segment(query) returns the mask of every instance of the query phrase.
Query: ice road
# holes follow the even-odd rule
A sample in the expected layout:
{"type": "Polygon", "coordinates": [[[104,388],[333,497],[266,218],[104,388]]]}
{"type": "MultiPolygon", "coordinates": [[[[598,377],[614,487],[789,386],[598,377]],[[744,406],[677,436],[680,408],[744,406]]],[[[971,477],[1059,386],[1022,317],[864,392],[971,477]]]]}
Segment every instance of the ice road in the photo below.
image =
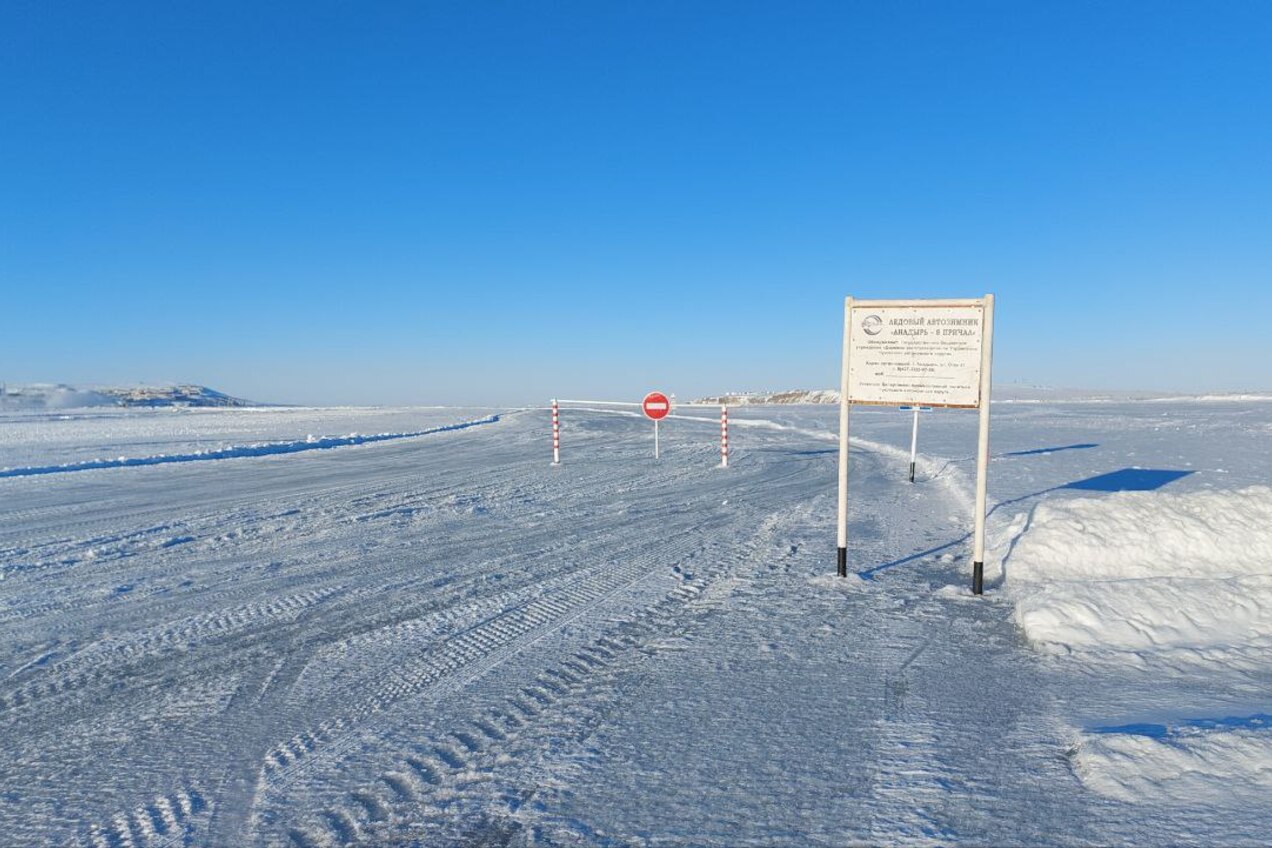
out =
{"type": "Polygon", "coordinates": [[[1272,544],[1270,539],[1272,403],[1182,401],[994,405],[986,596],[967,591],[975,414],[924,416],[918,482],[907,483],[909,416],[890,410],[854,411],[848,579],[834,578],[835,409],[821,406],[735,410],[730,468],[718,469],[717,418],[665,420],[661,461],[654,462],[649,423],[630,415],[563,409],[563,466],[550,468],[549,417],[541,410],[245,410],[4,414],[0,430],[0,843],[18,845],[659,845],[1261,843],[1272,824],[1272,544]]]}

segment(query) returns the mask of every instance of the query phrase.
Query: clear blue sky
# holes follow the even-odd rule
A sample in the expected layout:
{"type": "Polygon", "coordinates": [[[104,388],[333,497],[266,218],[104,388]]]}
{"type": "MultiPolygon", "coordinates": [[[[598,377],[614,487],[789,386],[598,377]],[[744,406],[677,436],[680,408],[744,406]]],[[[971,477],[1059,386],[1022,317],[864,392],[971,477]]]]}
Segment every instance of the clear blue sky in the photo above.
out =
{"type": "Polygon", "coordinates": [[[1082,387],[1219,390],[1272,387],[1272,2],[1056,2],[488,2],[112,3],[9,0],[0,5],[0,380],[96,383],[194,381],[260,400],[328,403],[511,403],[582,394],[629,397],[656,385],[684,397],[723,390],[835,385],[843,297],[999,295],[995,379],[1082,387]]]}

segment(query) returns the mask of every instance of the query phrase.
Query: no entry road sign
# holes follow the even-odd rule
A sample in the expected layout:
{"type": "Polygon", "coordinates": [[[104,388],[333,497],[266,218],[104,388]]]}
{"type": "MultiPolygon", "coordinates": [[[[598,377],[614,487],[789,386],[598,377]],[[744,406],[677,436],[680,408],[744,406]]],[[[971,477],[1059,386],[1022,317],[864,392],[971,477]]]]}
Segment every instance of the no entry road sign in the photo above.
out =
{"type": "Polygon", "coordinates": [[[645,415],[652,420],[657,421],[665,417],[669,414],[671,405],[667,396],[660,392],[651,392],[643,398],[642,407],[645,415]]]}

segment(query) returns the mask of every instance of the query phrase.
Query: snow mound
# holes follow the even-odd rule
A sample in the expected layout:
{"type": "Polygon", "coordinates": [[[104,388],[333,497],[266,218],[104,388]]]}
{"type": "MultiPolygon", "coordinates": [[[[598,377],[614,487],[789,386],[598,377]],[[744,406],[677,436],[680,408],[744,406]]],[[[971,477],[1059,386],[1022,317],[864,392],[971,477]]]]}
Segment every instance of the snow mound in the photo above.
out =
{"type": "Polygon", "coordinates": [[[1208,722],[1203,726],[1129,728],[1124,731],[1084,733],[1075,753],[1075,771],[1090,790],[1129,803],[1155,802],[1212,807],[1265,801],[1272,789],[1272,728],[1267,727],[1265,716],[1233,726],[1228,722],[1208,722]]]}
{"type": "Polygon", "coordinates": [[[1080,498],[1042,503],[1035,509],[1026,532],[1018,538],[1008,567],[1012,581],[1103,580],[1168,577],[1214,578],[1272,573],[1272,487],[1257,486],[1238,491],[1208,491],[1179,494],[1152,492],[1119,492],[1104,498],[1080,498]]]}
{"type": "Polygon", "coordinates": [[[157,465],[280,455],[378,443],[466,429],[500,421],[502,416],[497,414],[478,419],[454,423],[417,431],[368,435],[353,433],[346,436],[329,436],[319,437],[311,434],[305,439],[234,446],[189,453],[96,459],[54,465],[11,468],[0,468],[0,478],[37,476],[84,471],[157,465]]]}
{"type": "Polygon", "coordinates": [[[1171,578],[1119,582],[1061,583],[1047,585],[1018,599],[1016,619],[1031,641],[1045,648],[1138,651],[1161,649],[1191,649],[1244,646],[1255,642],[1272,644],[1272,575],[1214,580],[1171,578]]]}
{"type": "Polygon", "coordinates": [[[1258,486],[1236,491],[1176,494],[1130,492],[1040,504],[1029,517],[1021,516],[1012,524],[1003,566],[1014,602],[1016,620],[1032,643],[1049,651],[1097,650],[1107,654],[1152,650],[1234,648],[1272,643],[1272,487],[1258,486]]]}
{"type": "MultiPolygon", "coordinates": [[[[1029,515],[1018,516],[1009,529],[1004,567],[1017,621],[1029,640],[1042,650],[1128,670],[1127,665],[1159,671],[1191,666],[1213,674],[1242,668],[1263,676],[1272,657],[1272,487],[1258,486],[1240,490],[1183,493],[1128,492],[1041,504],[1029,515]]],[[[1262,714],[1244,719],[1189,720],[1175,725],[1131,725],[1081,732],[1073,754],[1075,771],[1090,790],[1126,802],[1218,807],[1262,801],[1272,789],[1272,718],[1262,714]]]]}

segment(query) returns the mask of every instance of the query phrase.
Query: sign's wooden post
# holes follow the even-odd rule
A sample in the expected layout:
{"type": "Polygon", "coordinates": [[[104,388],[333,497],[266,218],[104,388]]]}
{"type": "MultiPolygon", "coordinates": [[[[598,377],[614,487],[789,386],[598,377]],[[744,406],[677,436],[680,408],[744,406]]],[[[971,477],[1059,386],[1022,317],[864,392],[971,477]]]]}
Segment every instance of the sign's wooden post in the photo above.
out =
{"type": "Polygon", "coordinates": [[[847,577],[847,505],[848,483],[849,421],[849,390],[851,322],[853,313],[853,298],[848,296],[845,300],[845,315],[841,367],[839,423],[840,427],[839,444],[837,531],[837,572],[840,577],[847,577]]]}
{"type": "Polygon", "coordinates": [[[983,595],[983,568],[989,446],[991,376],[994,296],[988,293],[984,298],[983,335],[981,347],[979,425],[977,459],[977,476],[975,502],[975,527],[973,555],[973,594],[983,595]]]}

